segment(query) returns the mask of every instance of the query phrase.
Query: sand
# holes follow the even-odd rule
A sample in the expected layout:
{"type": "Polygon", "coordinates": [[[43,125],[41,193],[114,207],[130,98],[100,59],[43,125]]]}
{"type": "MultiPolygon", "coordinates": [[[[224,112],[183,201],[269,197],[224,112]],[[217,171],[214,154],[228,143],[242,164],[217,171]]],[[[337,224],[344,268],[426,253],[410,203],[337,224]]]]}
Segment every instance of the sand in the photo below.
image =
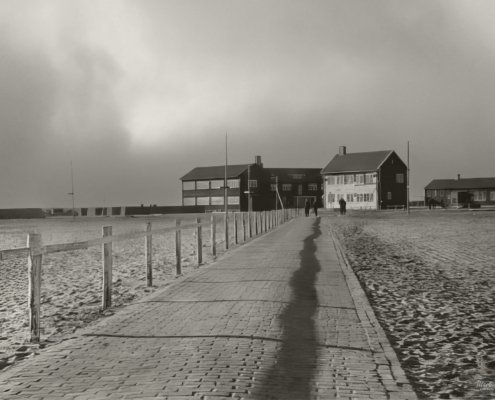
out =
{"type": "MultiPolygon", "coordinates": [[[[89,249],[49,254],[43,257],[42,274],[41,313],[42,347],[70,337],[77,329],[114,312],[116,308],[138,300],[158,289],[165,287],[176,278],[175,232],[153,236],[153,287],[147,287],[145,261],[144,238],[115,242],[113,246],[113,278],[112,309],[101,311],[102,251],[100,245],[89,249]]],[[[175,216],[141,218],[123,217],[83,218],[51,218],[32,220],[0,220],[0,249],[24,247],[28,231],[41,233],[44,244],[68,243],[101,237],[102,226],[112,226],[114,234],[144,230],[148,221],[152,222],[153,229],[175,225],[175,216]]],[[[0,261],[0,369],[7,367],[17,360],[30,355],[34,349],[26,346],[29,342],[27,298],[28,299],[27,258],[13,258],[0,261]]],[[[187,229],[182,232],[182,274],[186,274],[197,268],[195,229],[187,229]]],[[[205,226],[203,230],[203,264],[211,262],[212,258],[210,247],[210,228],[205,226]]],[[[222,216],[217,215],[217,255],[224,249],[222,216]]],[[[194,221],[196,216],[180,216],[183,224],[194,221]]],[[[209,221],[210,215],[202,214],[203,221],[209,221]]]]}
{"type": "Polygon", "coordinates": [[[329,221],[344,247],[349,260],[367,294],[380,322],[388,334],[406,372],[423,398],[452,398],[473,399],[492,398],[494,392],[482,390],[484,384],[495,382],[495,212],[437,211],[415,211],[408,217],[404,212],[386,213],[350,213],[344,217],[335,216],[329,221]]]}

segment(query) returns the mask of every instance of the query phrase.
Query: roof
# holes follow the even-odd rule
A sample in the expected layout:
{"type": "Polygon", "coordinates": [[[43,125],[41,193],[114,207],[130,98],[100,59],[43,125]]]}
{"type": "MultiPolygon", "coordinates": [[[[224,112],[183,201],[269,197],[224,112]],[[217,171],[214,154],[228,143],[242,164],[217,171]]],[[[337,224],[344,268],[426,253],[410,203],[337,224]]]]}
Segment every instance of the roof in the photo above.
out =
{"type": "Polygon", "coordinates": [[[474,189],[495,188],[495,177],[490,177],[486,178],[472,178],[450,179],[440,179],[432,180],[425,188],[426,190],[430,190],[461,189],[474,189]]]}
{"type": "Polygon", "coordinates": [[[356,153],[351,153],[343,155],[337,154],[321,172],[322,174],[326,174],[344,172],[374,171],[380,167],[380,165],[394,152],[391,150],[385,150],[383,151],[364,152],[356,153]]]}
{"type": "MultiPolygon", "coordinates": [[[[179,179],[184,181],[193,180],[221,179],[225,178],[225,166],[224,165],[220,166],[200,167],[195,168],[179,179]]],[[[227,165],[227,176],[229,179],[234,178],[238,178],[242,173],[248,169],[248,164],[244,164],[240,165],[227,165]]]]}
{"type": "Polygon", "coordinates": [[[290,181],[294,180],[309,181],[321,181],[321,168],[265,168],[265,170],[268,174],[270,178],[275,179],[277,176],[280,181],[290,181]]]}

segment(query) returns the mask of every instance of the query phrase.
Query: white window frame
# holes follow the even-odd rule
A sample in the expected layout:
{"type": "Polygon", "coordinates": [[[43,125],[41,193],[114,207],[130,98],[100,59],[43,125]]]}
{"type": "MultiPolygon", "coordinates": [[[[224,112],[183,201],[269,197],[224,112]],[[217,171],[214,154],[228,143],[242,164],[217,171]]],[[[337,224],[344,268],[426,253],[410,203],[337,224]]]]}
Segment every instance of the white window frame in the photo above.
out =
{"type": "Polygon", "coordinates": [[[404,173],[396,173],[396,183],[403,183],[405,182],[405,178],[404,173]]]}
{"type": "Polygon", "coordinates": [[[490,201],[495,201],[495,191],[490,191],[490,201]]]}
{"type": "Polygon", "coordinates": [[[211,205],[224,205],[224,197],[222,196],[212,196],[211,199],[211,205]]]}
{"type": "Polygon", "coordinates": [[[197,205],[210,205],[210,198],[208,197],[197,197],[196,202],[197,205]]]}
{"type": "Polygon", "coordinates": [[[308,191],[317,191],[318,189],[318,184],[316,183],[309,183],[308,186],[308,191]]]}
{"type": "Polygon", "coordinates": [[[258,181],[254,179],[254,180],[252,179],[248,181],[248,184],[249,188],[257,188],[258,186],[258,181]]]}
{"type": "Polygon", "coordinates": [[[210,182],[208,181],[196,181],[196,190],[203,190],[210,189],[210,182]]]}
{"type": "Polygon", "coordinates": [[[290,184],[284,183],[286,184],[282,184],[282,190],[285,191],[291,191],[292,189],[292,184],[288,183],[290,184]]]}
{"type": "Polygon", "coordinates": [[[195,206],[196,204],[196,198],[194,197],[184,197],[183,202],[184,206],[195,206]]]}

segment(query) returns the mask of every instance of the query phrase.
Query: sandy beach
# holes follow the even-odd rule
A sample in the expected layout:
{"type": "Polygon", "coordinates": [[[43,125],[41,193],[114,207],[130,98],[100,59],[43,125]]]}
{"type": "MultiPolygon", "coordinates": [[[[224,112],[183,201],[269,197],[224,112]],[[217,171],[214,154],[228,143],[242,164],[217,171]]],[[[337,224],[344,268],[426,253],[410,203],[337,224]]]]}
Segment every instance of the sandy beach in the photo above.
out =
{"type": "MultiPolygon", "coordinates": [[[[113,313],[115,308],[136,301],[158,289],[166,286],[176,277],[175,240],[175,231],[153,236],[153,287],[146,287],[146,279],[144,238],[115,242],[113,246],[113,278],[112,309],[100,312],[102,274],[100,245],[88,249],[44,255],[42,270],[41,318],[42,346],[64,339],[81,327],[97,319],[113,313]]],[[[101,237],[102,226],[112,226],[114,234],[144,230],[149,220],[154,229],[175,225],[176,216],[158,216],[143,218],[122,217],[118,218],[69,218],[52,218],[32,220],[0,220],[0,249],[25,247],[28,232],[41,233],[43,244],[69,243],[101,237]]],[[[27,305],[28,293],[27,258],[13,258],[0,261],[0,291],[2,295],[0,303],[0,369],[11,365],[15,360],[29,355],[28,309],[27,305]]],[[[195,230],[187,229],[182,231],[182,273],[186,274],[197,267],[195,230]]],[[[210,246],[210,228],[203,226],[203,264],[212,261],[210,246]]],[[[217,215],[217,254],[224,252],[222,216],[217,215]]],[[[195,221],[195,215],[179,216],[183,224],[195,221]]],[[[209,221],[210,215],[201,215],[204,221],[209,221]]]]}
{"type": "Polygon", "coordinates": [[[495,212],[437,211],[413,211],[409,217],[403,212],[377,213],[350,213],[345,217],[334,216],[327,221],[340,239],[350,263],[366,292],[381,324],[386,331],[409,377],[421,395],[428,399],[481,399],[494,393],[482,390],[495,382],[495,240],[495,212]]]}

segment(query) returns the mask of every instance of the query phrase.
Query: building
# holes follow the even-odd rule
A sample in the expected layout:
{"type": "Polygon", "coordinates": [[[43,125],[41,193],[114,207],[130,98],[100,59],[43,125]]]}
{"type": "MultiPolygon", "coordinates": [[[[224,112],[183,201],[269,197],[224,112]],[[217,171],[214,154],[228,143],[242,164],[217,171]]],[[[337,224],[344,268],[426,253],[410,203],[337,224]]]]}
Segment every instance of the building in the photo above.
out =
{"type": "Polygon", "coordinates": [[[495,206],[495,177],[487,178],[461,178],[459,174],[456,179],[440,179],[432,180],[425,188],[425,204],[436,205],[450,207],[470,207],[495,206]]]}
{"type": "Polygon", "coordinates": [[[393,150],[353,153],[346,153],[346,146],[339,146],[339,152],[322,171],[324,186],[324,207],[330,209],[339,208],[339,201],[342,197],[347,202],[347,209],[383,209],[401,207],[407,207],[407,167],[393,150]]]}
{"type": "MultiPolygon", "coordinates": [[[[232,210],[246,211],[250,210],[254,211],[269,210],[279,207],[281,203],[286,207],[303,207],[306,199],[320,203],[323,192],[320,168],[264,168],[260,155],[256,156],[254,164],[227,165],[228,208],[232,210]],[[278,185],[279,201],[277,202],[277,183],[278,185]]],[[[196,167],[181,178],[182,184],[182,206],[205,205],[207,210],[223,210],[225,194],[224,182],[225,176],[225,166],[213,166],[209,167],[196,167]]]]}

